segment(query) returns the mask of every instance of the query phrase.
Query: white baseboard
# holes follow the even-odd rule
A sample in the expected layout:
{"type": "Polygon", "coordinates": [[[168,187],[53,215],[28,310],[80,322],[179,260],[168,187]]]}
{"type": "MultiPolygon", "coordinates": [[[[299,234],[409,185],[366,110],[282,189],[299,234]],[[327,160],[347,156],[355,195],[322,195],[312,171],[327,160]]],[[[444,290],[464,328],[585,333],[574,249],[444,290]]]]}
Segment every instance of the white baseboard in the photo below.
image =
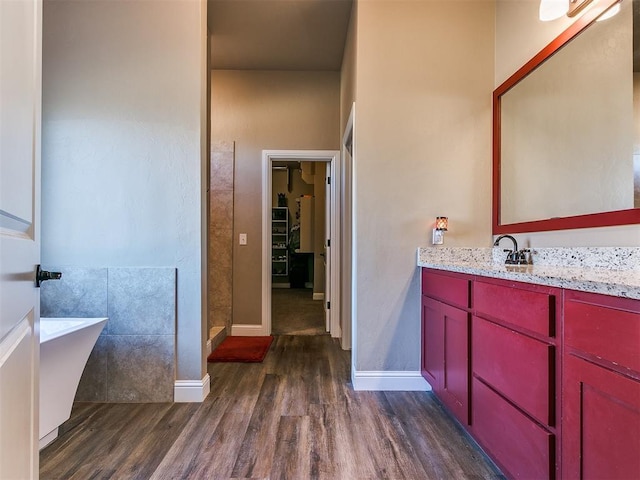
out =
{"type": "Polygon", "coordinates": [[[264,336],[268,335],[262,325],[232,325],[231,334],[233,336],[264,336]]]}
{"type": "Polygon", "coordinates": [[[431,387],[423,377],[419,371],[354,371],[352,375],[352,381],[354,390],[359,391],[430,391],[431,387]]]}
{"type": "Polygon", "coordinates": [[[43,449],[52,442],[58,437],[59,429],[57,426],[56,428],[47,434],[43,437],[39,439],[39,450],[43,449]]]}
{"type": "Polygon", "coordinates": [[[313,300],[324,300],[324,293],[313,293],[313,300]]]}
{"type": "Polygon", "coordinates": [[[210,392],[210,377],[207,373],[202,380],[176,380],[174,384],[174,402],[179,403],[198,403],[203,402],[210,392]]]}

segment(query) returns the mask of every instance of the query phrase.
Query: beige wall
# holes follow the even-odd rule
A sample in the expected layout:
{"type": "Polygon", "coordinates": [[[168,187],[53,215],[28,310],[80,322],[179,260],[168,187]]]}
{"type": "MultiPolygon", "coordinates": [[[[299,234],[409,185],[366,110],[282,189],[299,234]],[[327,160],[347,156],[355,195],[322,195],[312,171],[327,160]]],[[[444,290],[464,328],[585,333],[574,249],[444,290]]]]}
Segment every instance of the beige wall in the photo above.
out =
{"type": "Polygon", "coordinates": [[[543,22],[538,19],[540,0],[496,0],[495,45],[495,87],[502,83],[549,43],[553,39],[569,26],[573,20],[565,16],[553,21],[543,22]]]}
{"type": "Polygon", "coordinates": [[[633,99],[634,126],[633,166],[634,174],[634,204],[635,208],[640,208],[640,74],[634,72],[633,79],[634,86],[633,89],[634,94],[633,99]]]}
{"type": "MultiPolygon", "coordinates": [[[[342,348],[349,349],[352,345],[351,329],[352,317],[351,287],[352,281],[352,241],[353,237],[351,228],[352,220],[352,180],[353,158],[346,149],[342,149],[344,153],[341,163],[341,195],[340,202],[342,217],[340,223],[341,236],[340,253],[340,303],[339,307],[342,336],[341,342],[342,348]]],[[[354,0],[344,51],[341,73],[341,121],[340,125],[341,139],[344,133],[353,104],[356,100],[356,77],[357,73],[356,54],[356,49],[358,2],[354,0]]],[[[354,136],[356,135],[354,124],[354,136]]],[[[356,356],[352,353],[352,359],[356,356]]]]}
{"type": "Polygon", "coordinates": [[[427,244],[436,215],[448,215],[450,228],[445,241],[449,246],[486,246],[490,244],[491,126],[491,94],[494,78],[494,1],[440,1],[426,2],[381,0],[374,2],[359,2],[357,15],[356,144],[356,195],[357,299],[357,346],[355,362],[357,370],[419,370],[420,349],[420,279],[415,264],[415,246],[427,244]]]}
{"type": "MultiPolygon", "coordinates": [[[[568,26],[573,20],[565,17],[551,22],[540,22],[537,17],[538,1],[530,0],[516,2],[509,0],[497,0],[496,4],[495,73],[495,86],[499,85],[568,26]]],[[[609,227],[525,234],[517,235],[520,244],[534,247],[557,246],[640,246],[640,226],[609,227]]]]}
{"type": "Polygon", "coordinates": [[[212,76],[212,138],[236,141],[235,199],[234,204],[234,239],[241,233],[248,233],[248,246],[234,245],[234,287],[233,323],[257,325],[261,323],[261,229],[262,149],[337,149],[339,145],[340,72],[292,72],[224,71],[214,70],[212,76]]]}
{"type": "Polygon", "coordinates": [[[177,379],[200,380],[206,373],[204,349],[206,322],[202,292],[203,270],[202,217],[206,215],[205,202],[206,108],[206,2],[173,0],[163,2],[98,0],[90,2],[69,1],[44,2],[43,25],[42,262],[51,265],[82,266],[177,267],[177,379]]]}
{"type": "Polygon", "coordinates": [[[342,141],[342,135],[350,113],[353,103],[356,99],[356,55],[357,19],[358,1],[354,1],[353,3],[349,26],[345,46],[341,71],[340,86],[340,138],[342,141]]]}

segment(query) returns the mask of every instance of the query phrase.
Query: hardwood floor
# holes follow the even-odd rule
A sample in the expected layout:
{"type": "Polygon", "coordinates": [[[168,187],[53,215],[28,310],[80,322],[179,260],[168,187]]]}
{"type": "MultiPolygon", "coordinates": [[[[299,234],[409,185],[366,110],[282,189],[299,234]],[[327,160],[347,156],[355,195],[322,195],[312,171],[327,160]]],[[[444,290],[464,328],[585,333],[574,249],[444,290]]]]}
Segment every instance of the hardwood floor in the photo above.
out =
{"type": "Polygon", "coordinates": [[[277,336],[263,364],[209,363],[212,380],[210,396],[202,404],[75,404],[71,419],[62,426],[59,438],[41,452],[40,479],[396,479],[471,479],[500,478],[500,474],[445,412],[429,392],[353,392],[349,379],[350,353],[341,350],[338,343],[328,336],[277,336]]]}

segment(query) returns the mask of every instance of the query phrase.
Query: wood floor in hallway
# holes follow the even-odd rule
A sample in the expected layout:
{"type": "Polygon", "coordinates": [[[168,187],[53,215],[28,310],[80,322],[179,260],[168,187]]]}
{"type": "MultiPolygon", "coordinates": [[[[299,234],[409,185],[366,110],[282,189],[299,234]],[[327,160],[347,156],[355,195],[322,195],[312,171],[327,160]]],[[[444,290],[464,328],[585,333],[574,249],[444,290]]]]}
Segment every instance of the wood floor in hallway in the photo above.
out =
{"type": "Polygon", "coordinates": [[[208,365],[212,380],[210,396],[202,404],[75,404],[71,419],[62,426],[60,438],[41,452],[40,479],[353,479],[478,479],[499,478],[500,474],[445,412],[429,392],[354,392],[349,381],[350,353],[341,350],[337,340],[324,336],[277,336],[264,362],[259,364],[217,363],[208,365]]]}

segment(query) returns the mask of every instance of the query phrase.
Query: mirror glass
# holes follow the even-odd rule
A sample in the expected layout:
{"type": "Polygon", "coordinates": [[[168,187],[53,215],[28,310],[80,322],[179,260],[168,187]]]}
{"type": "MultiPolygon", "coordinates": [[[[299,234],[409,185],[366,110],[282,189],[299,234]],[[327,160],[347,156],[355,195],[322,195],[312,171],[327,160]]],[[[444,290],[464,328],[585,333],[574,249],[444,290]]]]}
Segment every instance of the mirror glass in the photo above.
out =
{"type": "Polygon", "coordinates": [[[640,107],[640,78],[634,67],[633,10],[637,1],[623,0],[620,13],[609,19],[592,23],[534,69],[499,96],[499,138],[497,155],[498,207],[498,222],[494,221],[494,234],[497,226],[511,232],[577,228],[559,219],[640,208],[640,123],[633,115],[640,107]],[[530,224],[522,230],[513,227],[519,224],[530,224]]]}

